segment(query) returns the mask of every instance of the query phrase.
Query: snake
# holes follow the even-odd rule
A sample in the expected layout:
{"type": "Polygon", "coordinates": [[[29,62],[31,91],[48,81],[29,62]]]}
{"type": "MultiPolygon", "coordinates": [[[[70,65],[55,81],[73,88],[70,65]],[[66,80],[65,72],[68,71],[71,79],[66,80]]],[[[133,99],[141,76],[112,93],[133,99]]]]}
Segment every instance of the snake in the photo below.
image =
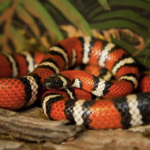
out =
{"type": "Polygon", "coordinates": [[[71,124],[83,125],[90,129],[111,129],[122,128],[126,129],[132,127],[144,125],[150,123],[150,75],[145,75],[139,84],[140,72],[137,63],[133,57],[125,50],[121,47],[113,43],[87,36],[77,37],[66,38],[50,48],[47,54],[35,52],[34,56],[25,51],[19,54],[8,55],[6,54],[0,54],[0,66],[1,70],[0,77],[0,108],[12,110],[17,110],[31,105],[36,101],[40,101],[44,112],[51,120],[69,120],[71,124]],[[103,68],[109,72],[114,76],[115,80],[107,80],[104,78],[98,76],[100,71],[99,68],[103,68]],[[82,70],[72,69],[77,66],[83,66],[88,69],[82,70]],[[136,90],[140,85],[141,93],[137,93],[136,90]],[[95,72],[93,68],[97,69],[95,72]]]}

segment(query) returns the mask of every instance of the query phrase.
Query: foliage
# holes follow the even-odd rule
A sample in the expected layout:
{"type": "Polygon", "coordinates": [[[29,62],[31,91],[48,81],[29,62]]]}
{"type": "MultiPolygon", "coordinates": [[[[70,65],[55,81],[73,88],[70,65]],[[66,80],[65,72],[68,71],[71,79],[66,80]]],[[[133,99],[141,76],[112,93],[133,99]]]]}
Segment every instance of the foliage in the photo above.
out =
{"type": "Polygon", "coordinates": [[[55,44],[64,38],[72,36],[78,36],[87,35],[105,39],[109,41],[112,41],[124,48],[132,54],[140,63],[148,68],[150,68],[148,64],[150,61],[150,1],[148,0],[85,0],[41,0],[0,0],[0,47],[1,51],[10,52],[14,51],[31,50],[33,49],[44,50],[48,49],[51,45],[55,44]]]}

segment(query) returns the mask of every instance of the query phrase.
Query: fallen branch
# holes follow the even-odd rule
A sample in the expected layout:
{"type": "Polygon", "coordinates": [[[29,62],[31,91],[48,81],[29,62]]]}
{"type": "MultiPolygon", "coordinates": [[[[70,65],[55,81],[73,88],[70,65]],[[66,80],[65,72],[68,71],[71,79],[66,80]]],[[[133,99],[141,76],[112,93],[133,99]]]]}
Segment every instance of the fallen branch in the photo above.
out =
{"type": "Polygon", "coordinates": [[[64,125],[68,122],[66,121],[52,121],[39,118],[35,118],[24,115],[6,110],[0,109],[0,133],[10,135],[16,138],[28,141],[39,142],[50,141],[54,143],[60,143],[69,140],[73,139],[81,132],[83,132],[83,127],[79,126],[69,125],[64,125]]]}

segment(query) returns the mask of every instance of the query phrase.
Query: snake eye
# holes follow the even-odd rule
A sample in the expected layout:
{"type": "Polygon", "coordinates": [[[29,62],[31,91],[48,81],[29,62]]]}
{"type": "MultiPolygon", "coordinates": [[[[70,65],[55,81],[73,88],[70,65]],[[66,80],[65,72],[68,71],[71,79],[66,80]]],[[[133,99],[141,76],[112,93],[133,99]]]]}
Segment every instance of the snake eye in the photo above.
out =
{"type": "Polygon", "coordinates": [[[61,78],[57,77],[54,79],[56,83],[59,83],[60,79],[61,78]]]}
{"type": "Polygon", "coordinates": [[[63,85],[61,79],[56,75],[52,76],[51,76],[47,78],[44,80],[44,84],[43,84],[46,89],[57,88],[61,88],[63,85]]]}

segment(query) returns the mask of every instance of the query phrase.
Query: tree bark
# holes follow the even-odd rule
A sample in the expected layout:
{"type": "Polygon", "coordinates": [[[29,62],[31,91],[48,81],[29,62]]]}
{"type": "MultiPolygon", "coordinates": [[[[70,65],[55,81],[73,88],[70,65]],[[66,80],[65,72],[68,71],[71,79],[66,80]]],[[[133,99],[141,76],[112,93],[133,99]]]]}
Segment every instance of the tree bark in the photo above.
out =
{"type": "Polygon", "coordinates": [[[50,141],[54,143],[61,143],[68,140],[74,139],[79,133],[84,131],[84,128],[80,126],[70,125],[66,125],[67,121],[52,121],[40,118],[35,118],[24,115],[6,110],[0,109],[0,132],[1,134],[5,134],[13,136],[15,138],[22,139],[27,141],[40,142],[50,141]]]}

